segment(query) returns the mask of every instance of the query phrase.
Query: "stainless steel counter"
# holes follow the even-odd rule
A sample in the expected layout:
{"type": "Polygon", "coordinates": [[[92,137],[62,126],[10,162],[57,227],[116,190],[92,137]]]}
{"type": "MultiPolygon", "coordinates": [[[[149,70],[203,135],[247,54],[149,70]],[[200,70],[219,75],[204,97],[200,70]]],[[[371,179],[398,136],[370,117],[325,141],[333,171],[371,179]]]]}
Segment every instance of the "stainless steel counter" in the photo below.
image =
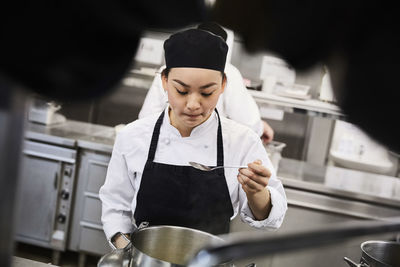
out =
{"type": "Polygon", "coordinates": [[[115,138],[115,129],[112,127],[76,121],[68,120],[64,123],[49,125],[45,125],[28,122],[26,129],[25,138],[44,142],[52,144],[70,147],[78,147],[90,149],[98,151],[107,152],[111,153],[115,138]]]}
{"type": "Polygon", "coordinates": [[[338,196],[342,198],[358,200],[367,202],[383,204],[397,208],[400,208],[400,178],[364,172],[348,169],[332,166],[325,166],[317,165],[301,161],[284,158],[280,162],[278,172],[278,176],[282,181],[286,189],[293,188],[311,192],[320,193],[325,195],[338,196]]]}
{"type": "Polygon", "coordinates": [[[13,267],[46,267],[57,266],[48,263],[44,263],[27,259],[19,257],[14,256],[13,259],[13,267]]]}
{"type": "MultiPolygon", "coordinates": [[[[285,187],[289,189],[296,189],[363,201],[377,203],[395,207],[400,207],[400,178],[363,172],[331,166],[323,166],[287,158],[283,158],[280,162],[278,176],[282,181],[285,187]]],[[[111,153],[115,137],[115,131],[113,127],[105,126],[70,120],[68,120],[64,123],[47,126],[34,123],[28,123],[25,136],[26,138],[53,144],[74,147],[80,147],[108,153],[111,153]]]]}

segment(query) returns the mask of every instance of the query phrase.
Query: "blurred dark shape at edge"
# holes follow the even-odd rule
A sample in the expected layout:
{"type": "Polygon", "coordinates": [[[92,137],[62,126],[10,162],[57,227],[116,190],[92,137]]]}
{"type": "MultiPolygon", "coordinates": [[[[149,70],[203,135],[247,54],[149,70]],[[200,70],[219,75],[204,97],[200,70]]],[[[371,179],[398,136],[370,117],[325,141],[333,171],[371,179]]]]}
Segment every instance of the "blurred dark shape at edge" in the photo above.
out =
{"type": "Polygon", "coordinates": [[[2,44],[0,51],[0,72],[11,81],[27,89],[56,100],[84,100],[101,96],[112,90],[131,65],[142,31],[149,28],[162,28],[169,29],[182,27],[195,22],[203,21],[206,14],[206,9],[203,1],[156,0],[150,1],[146,0],[126,1],[119,0],[105,1],[85,0],[81,1],[36,1],[32,2],[8,1],[1,4],[0,13],[2,44]]]}
{"type": "Polygon", "coordinates": [[[338,103],[350,122],[356,124],[373,138],[385,145],[389,150],[400,153],[400,128],[398,124],[400,92],[399,78],[400,68],[400,55],[399,18],[397,14],[395,3],[358,0],[354,1],[334,0],[325,1],[311,0],[302,1],[288,0],[248,0],[245,5],[241,0],[217,0],[214,10],[213,19],[237,32],[243,39],[246,49],[251,52],[265,51],[274,53],[288,61],[298,71],[303,71],[318,63],[324,63],[330,70],[333,87],[338,103]]]}

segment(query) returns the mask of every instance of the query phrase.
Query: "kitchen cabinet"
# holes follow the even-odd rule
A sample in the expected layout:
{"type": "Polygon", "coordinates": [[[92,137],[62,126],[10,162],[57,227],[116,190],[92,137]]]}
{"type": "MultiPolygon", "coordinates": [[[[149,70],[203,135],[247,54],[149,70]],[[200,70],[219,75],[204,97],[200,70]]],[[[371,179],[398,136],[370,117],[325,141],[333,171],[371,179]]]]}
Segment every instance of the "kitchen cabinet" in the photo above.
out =
{"type": "Polygon", "coordinates": [[[17,199],[16,226],[16,240],[27,243],[62,251],[66,249],[71,209],[71,201],[73,192],[77,149],[74,149],[26,140],[24,145],[20,171],[19,191],[17,199]]]}
{"type": "Polygon", "coordinates": [[[78,183],[77,183],[71,234],[69,249],[81,252],[81,261],[84,261],[84,254],[87,253],[97,255],[103,255],[111,251],[103,231],[101,220],[101,202],[99,198],[99,189],[104,183],[106,175],[108,163],[112,154],[88,149],[81,149],[79,156],[79,169],[77,175],[78,183]]]}
{"type": "Polygon", "coordinates": [[[23,168],[19,171],[23,173],[20,185],[24,204],[21,204],[20,213],[22,220],[18,220],[20,230],[17,236],[17,241],[53,248],[53,263],[57,264],[61,253],[54,253],[57,251],[70,250],[80,252],[79,266],[85,266],[85,257],[87,253],[99,256],[110,251],[100,220],[101,212],[101,205],[98,193],[99,189],[104,182],[108,165],[115,137],[115,129],[111,127],[68,120],[63,123],[51,125],[44,125],[33,123],[28,123],[25,135],[28,145],[24,151],[24,161],[23,168]],[[55,246],[55,238],[60,238],[62,232],[58,231],[55,235],[49,231],[41,230],[44,225],[56,225],[56,231],[64,218],[66,229],[63,237],[64,242],[62,248],[55,246]],[[31,217],[23,215],[29,211],[37,216],[37,222],[31,217]],[[52,203],[56,203],[58,208],[49,210],[52,203]],[[67,209],[68,213],[60,212],[60,208],[67,209]],[[67,158],[67,151],[71,152],[72,158],[67,158]],[[68,190],[63,190],[66,182],[69,186],[68,190]],[[59,190],[55,192],[54,187],[56,183],[59,190]],[[51,241],[43,241],[48,239],[51,234],[51,241]],[[42,177],[33,180],[30,177],[42,177]]]}

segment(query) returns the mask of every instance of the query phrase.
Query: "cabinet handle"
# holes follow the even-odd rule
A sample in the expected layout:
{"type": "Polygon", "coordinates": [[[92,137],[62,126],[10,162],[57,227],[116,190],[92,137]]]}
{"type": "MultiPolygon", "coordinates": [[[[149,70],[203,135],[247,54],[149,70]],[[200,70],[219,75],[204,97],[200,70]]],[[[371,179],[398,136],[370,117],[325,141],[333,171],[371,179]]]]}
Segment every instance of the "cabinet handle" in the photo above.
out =
{"type": "Polygon", "coordinates": [[[56,172],[54,176],[54,189],[58,190],[56,189],[58,189],[57,184],[58,186],[58,172],[56,172]]]}

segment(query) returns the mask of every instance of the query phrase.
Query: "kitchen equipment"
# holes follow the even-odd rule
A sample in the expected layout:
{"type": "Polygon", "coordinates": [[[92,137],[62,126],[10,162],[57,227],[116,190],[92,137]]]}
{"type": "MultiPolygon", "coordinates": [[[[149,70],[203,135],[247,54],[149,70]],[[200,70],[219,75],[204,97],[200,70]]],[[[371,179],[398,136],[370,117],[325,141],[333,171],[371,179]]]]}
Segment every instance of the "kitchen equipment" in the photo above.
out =
{"type": "Polygon", "coordinates": [[[278,82],[279,83],[276,83],[274,92],[276,95],[293,98],[298,99],[306,100],[311,98],[311,95],[307,92],[309,92],[310,86],[309,85],[295,84],[286,84],[278,82]]]}
{"type": "Polygon", "coordinates": [[[287,84],[293,84],[295,81],[296,77],[296,73],[295,71],[284,59],[277,57],[273,55],[269,55],[267,56],[263,56],[260,74],[259,79],[263,80],[267,77],[271,77],[271,76],[275,77],[275,81],[277,82],[281,82],[287,84]]]}
{"type": "Polygon", "coordinates": [[[396,168],[397,166],[391,161],[395,161],[395,157],[390,156],[388,149],[378,143],[365,133],[365,132],[355,125],[345,121],[336,120],[329,154],[329,164],[337,165],[341,167],[380,174],[389,175],[395,175],[396,168]]]}
{"type": "Polygon", "coordinates": [[[65,122],[66,120],[65,116],[62,115],[57,113],[56,112],[61,109],[61,106],[57,104],[54,102],[48,102],[42,99],[34,98],[31,102],[29,109],[28,116],[28,120],[34,122],[43,124],[48,125],[65,122]]]}
{"type": "Polygon", "coordinates": [[[221,166],[211,167],[195,162],[188,162],[191,166],[197,169],[204,171],[210,171],[221,168],[247,168],[249,167],[244,165],[242,166],[221,166]]]}
{"type": "Polygon", "coordinates": [[[275,141],[273,141],[264,146],[266,147],[265,148],[269,157],[276,172],[277,172],[279,165],[279,163],[282,157],[281,154],[284,147],[286,147],[286,144],[281,142],[275,141]]]}
{"type": "Polygon", "coordinates": [[[361,244],[362,255],[360,260],[360,264],[357,264],[353,261],[346,257],[343,259],[352,267],[387,267],[391,266],[393,267],[400,266],[400,243],[396,242],[386,241],[366,241],[361,244]]]}
{"type": "Polygon", "coordinates": [[[30,140],[25,140],[20,161],[19,174],[19,191],[16,208],[15,238],[17,241],[61,251],[65,251],[70,230],[69,224],[72,217],[72,202],[74,195],[75,171],[76,170],[77,150],[73,145],[66,147],[68,143],[64,143],[65,146],[52,145],[30,140]]]}
{"type": "Polygon", "coordinates": [[[322,101],[328,102],[332,103],[337,102],[334,95],[329,72],[327,66],[324,66],[324,75],[323,75],[320,87],[319,98],[322,101]]]}
{"type": "MultiPolygon", "coordinates": [[[[139,227],[131,236],[131,243],[124,249],[117,249],[103,256],[98,263],[98,267],[119,266],[128,266],[126,257],[130,257],[129,267],[175,267],[184,266],[188,263],[190,259],[194,257],[199,250],[209,245],[215,245],[223,243],[223,239],[208,233],[190,228],[164,225],[166,226],[139,227]]],[[[215,266],[233,266],[231,262],[224,262],[215,266]]]]}

